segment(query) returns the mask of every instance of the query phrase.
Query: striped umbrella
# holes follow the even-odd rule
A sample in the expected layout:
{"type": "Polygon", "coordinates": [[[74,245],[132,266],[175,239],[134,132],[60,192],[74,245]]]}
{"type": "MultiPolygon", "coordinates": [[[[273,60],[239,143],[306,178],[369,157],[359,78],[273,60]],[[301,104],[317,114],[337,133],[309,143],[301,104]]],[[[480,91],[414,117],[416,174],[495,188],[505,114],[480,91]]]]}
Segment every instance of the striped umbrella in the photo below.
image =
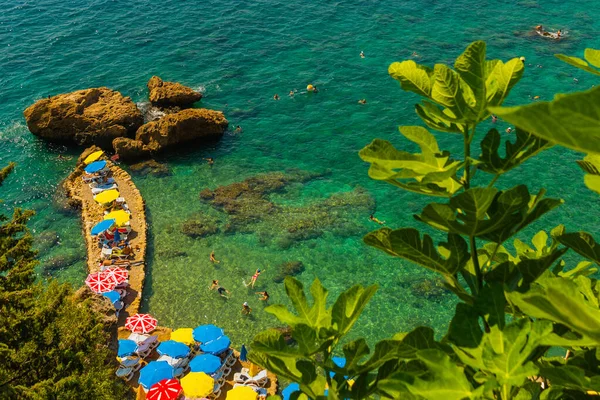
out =
{"type": "Polygon", "coordinates": [[[100,272],[105,275],[106,275],[118,285],[119,284],[124,282],[128,280],[129,275],[129,271],[123,268],[119,267],[112,267],[100,272]]]}
{"type": "Polygon", "coordinates": [[[157,324],[157,320],[149,314],[136,314],[131,316],[126,319],[125,327],[131,331],[135,333],[148,333],[152,331],[156,328],[157,324]]]}
{"type": "Polygon", "coordinates": [[[88,287],[95,293],[102,293],[109,292],[115,289],[116,283],[109,277],[101,273],[94,273],[88,275],[85,282],[88,287]]]}
{"type": "Polygon", "coordinates": [[[163,379],[151,387],[146,395],[146,400],[173,400],[179,397],[183,390],[178,380],[176,379],[163,379]]]}

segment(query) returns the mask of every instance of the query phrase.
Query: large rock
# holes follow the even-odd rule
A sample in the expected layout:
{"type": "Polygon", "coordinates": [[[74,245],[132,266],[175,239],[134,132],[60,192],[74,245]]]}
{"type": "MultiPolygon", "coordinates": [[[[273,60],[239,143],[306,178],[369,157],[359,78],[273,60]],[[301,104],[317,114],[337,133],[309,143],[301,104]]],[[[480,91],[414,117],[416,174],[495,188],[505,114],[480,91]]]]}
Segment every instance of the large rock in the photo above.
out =
{"type": "Polygon", "coordinates": [[[113,146],[116,153],[123,159],[133,159],[145,157],[183,143],[200,144],[215,141],[221,137],[228,126],[228,122],[222,112],[205,109],[187,109],[175,113],[166,115],[158,121],[149,122],[138,129],[135,140],[120,138],[114,139],[113,146]]]}
{"type": "Polygon", "coordinates": [[[147,86],[149,90],[149,99],[152,104],[169,107],[174,106],[189,106],[198,101],[202,98],[202,94],[193,90],[190,88],[175,82],[169,82],[163,81],[159,76],[154,76],[148,81],[147,86]]]}
{"type": "Polygon", "coordinates": [[[110,148],[113,140],[118,137],[132,136],[143,123],[143,116],[131,99],[123,96],[118,92],[104,87],[77,91],[46,98],[38,101],[24,111],[24,115],[29,129],[33,134],[49,140],[60,142],[74,142],[81,145],[95,144],[104,148],[110,148]]]}

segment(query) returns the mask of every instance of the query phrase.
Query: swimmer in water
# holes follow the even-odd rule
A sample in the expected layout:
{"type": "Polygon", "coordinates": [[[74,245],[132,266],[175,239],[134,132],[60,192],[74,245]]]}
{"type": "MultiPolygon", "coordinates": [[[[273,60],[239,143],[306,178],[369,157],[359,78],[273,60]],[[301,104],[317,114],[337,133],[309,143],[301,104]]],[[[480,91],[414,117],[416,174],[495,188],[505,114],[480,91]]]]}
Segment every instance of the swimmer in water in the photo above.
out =
{"type": "Polygon", "coordinates": [[[559,39],[560,39],[562,33],[561,30],[558,30],[556,34],[556,38],[559,39]]]}
{"type": "Polygon", "coordinates": [[[211,157],[207,158],[202,158],[207,161],[208,165],[211,165],[211,167],[214,163],[214,159],[211,157]]]}
{"type": "Polygon", "coordinates": [[[257,269],[255,273],[251,278],[250,282],[247,284],[245,284],[246,287],[251,286],[253,289],[258,278],[262,272],[260,269],[257,269]]]}
{"type": "Polygon", "coordinates": [[[506,133],[510,133],[514,130],[510,127],[509,127],[506,129],[506,133]]]}
{"type": "Polygon", "coordinates": [[[543,30],[543,26],[541,25],[537,25],[535,28],[536,31],[541,33],[545,32],[543,30]]]}
{"type": "Polygon", "coordinates": [[[278,94],[275,94],[273,97],[274,100],[280,100],[280,98],[278,94]]]}
{"type": "Polygon", "coordinates": [[[496,116],[492,114],[491,116],[493,124],[494,123],[498,122],[497,121],[497,116],[496,116]]]}
{"type": "Polygon", "coordinates": [[[294,91],[293,90],[289,92],[289,96],[292,97],[294,96],[294,91]]]}
{"type": "Polygon", "coordinates": [[[375,217],[374,216],[372,213],[369,218],[370,220],[379,224],[380,225],[385,225],[385,221],[382,221],[375,217]]]}
{"type": "Polygon", "coordinates": [[[366,99],[361,99],[357,102],[360,104],[365,104],[367,103],[366,99]]]}
{"type": "Polygon", "coordinates": [[[238,134],[236,133],[241,133],[242,131],[241,125],[240,127],[239,125],[235,128],[234,133],[238,134]]]}
{"type": "Polygon", "coordinates": [[[221,286],[220,285],[218,280],[213,280],[211,285],[210,290],[212,290],[216,289],[217,292],[221,297],[228,298],[226,295],[231,293],[228,290],[221,286]]]}
{"type": "Polygon", "coordinates": [[[363,51],[360,52],[360,57],[363,58],[365,58],[365,55],[363,51]]]}
{"type": "Polygon", "coordinates": [[[260,292],[257,292],[255,293],[261,295],[261,297],[259,297],[259,300],[267,302],[270,297],[270,295],[266,292],[268,291],[264,291],[260,292]]]}
{"type": "Polygon", "coordinates": [[[248,304],[247,302],[244,302],[242,306],[242,314],[247,315],[249,315],[250,314],[252,310],[248,304]]]}
{"type": "Polygon", "coordinates": [[[215,254],[214,250],[210,253],[209,260],[213,263],[219,264],[220,262],[221,261],[217,260],[216,261],[215,254]]]}

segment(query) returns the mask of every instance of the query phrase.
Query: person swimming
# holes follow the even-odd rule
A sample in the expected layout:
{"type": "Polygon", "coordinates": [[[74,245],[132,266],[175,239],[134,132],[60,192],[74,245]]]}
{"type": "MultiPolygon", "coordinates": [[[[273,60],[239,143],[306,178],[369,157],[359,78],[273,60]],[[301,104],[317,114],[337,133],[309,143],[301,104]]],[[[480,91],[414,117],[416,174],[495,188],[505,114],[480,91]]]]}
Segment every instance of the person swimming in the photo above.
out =
{"type": "Polygon", "coordinates": [[[207,158],[204,158],[204,160],[206,160],[209,166],[210,165],[212,166],[214,163],[214,159],[211,157],[207,158]]]}
{"type": "Polygon", "coordinates": [[[267,302],[270,297],[270,296],[267,291],[263,291],[261,292],[257,292],[255,293],[261,295],[261,297],[259,297],[259,300],[267,302]]]}
{"type": "Polygon", "coordinates": [[[506,130],[505,129],[506,133],[512,133],[513,129],[510,127],[509,126],[506,130]]]}
{"type": "Polygon", "coordinates": [[[235,129],[234,132],[235,134],[242,133],[242,129],[241,126],[238,125],[235,129]]]}
{"type": "Polygon", "coordinates": [[[372,213],[369,218],[370,220],[379,224],[380,225],[385,225],[385,221],[382,221],[375,217],[374,216],[372,213]]]}
{"type": "Polygon", "coordinates": [[[277,94],[276,93],[273,97],[274,100],[280,100],[280,96],[277,94]]]}
{"type": "Polygon", "coordinates": [[[363,51],[360,52],[360,57],[363,58],[365,58],[365,55],[363,51]]]}
{"type": "Polygon", "coordinates": [[[218,280],[213,280],[212,283],[211,287],[208,289],[212,290],[216,289],[217,292],[221,297],[228,298],[226,295],[231,293],[229,291],[220,285],[218,280]]]}
{"type": "Polygon", "coordinates": [[[365,104],[367,103],[366,99],[361,99],[357,102],[360,104],[365,104]]]}
{"type": "Polygon", "coordinates": [[[252,276],[250,281],[247,285],[244,281],[244,283],[246,287],[251,286],[253,289],[258,277],[259,277],[262,272],[260,269],[259,269],[257,269],[253,276],[252,276]]]}
{"type": "Polygon", "coordinates": [[[221,262],[215,258],[215,254],[214,250],[210,253],[209,260],[213,263],[219,264],[221,262]]]}
{"type": "Polygon", "coordinates": [[[289,96],[292,97],[294,96],[294,91],[293,90],[289,92],[289,96]]]}
{"type": "Polygon", "coordinates": [[[248,315],[250,314],[252,310],[249,305],[248,302],[244,302],[242,306],[242,314],[248,315]]]}
{"type": "Polygon", "coordinates": [[[496,123],[498,118],[496,118],[498,117],[492,114],[491,116],[493,124],[494,123],[496,123]]]}

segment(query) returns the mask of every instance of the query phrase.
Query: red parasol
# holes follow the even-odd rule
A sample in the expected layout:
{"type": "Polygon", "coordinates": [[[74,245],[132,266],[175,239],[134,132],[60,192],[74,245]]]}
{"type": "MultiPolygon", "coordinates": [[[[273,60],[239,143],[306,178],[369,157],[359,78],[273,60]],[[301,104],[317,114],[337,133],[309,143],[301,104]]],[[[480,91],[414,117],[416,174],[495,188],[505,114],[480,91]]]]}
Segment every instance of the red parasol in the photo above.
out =
{"type": "Polygon", "coordinates": [[[126,319],[125,327],[131,331],[135,333],[148,333],[152,331],[156,328],[157,324],[157,320],[149,314],[136,314],[126,319]]]}
{"type": "Polygon", "coordinates": [[[151,386],[149,390],[146,395],[146,400],[170,400],[177,399],[182,392],[182,387],[177,379],[164,379],[151,386]]]}
{"type": "Polygon", "coordinates": [[[115,282],[117,285],[124,282],[128,279],[129,275],[129,271],[123,268],[119,267],[110,267],[112,268],[108,268],[102,272],[103,275],[107,275],[111,280],[115,282]]]}
{"type": "Polygon", "coordinates": [[[116,284],[113,279],[108,276],[101,273],[94,273],[88,275],[85,282],[88,287],[95,293],[103,293],[108,292],[114,290],[116,284]]]}

